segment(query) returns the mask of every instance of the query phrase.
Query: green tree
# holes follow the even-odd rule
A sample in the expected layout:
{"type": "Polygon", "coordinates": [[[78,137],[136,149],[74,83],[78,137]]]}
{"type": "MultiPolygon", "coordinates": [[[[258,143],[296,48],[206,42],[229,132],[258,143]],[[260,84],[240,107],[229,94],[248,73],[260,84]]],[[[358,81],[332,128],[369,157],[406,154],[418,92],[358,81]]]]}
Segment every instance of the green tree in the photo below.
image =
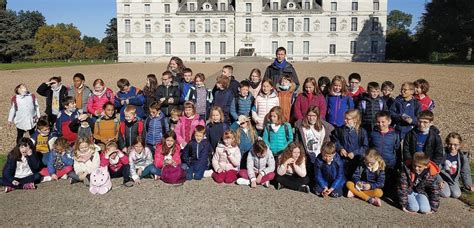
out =
{"type": "Polygon", "coordinates": [[[34,57],[36,59],[59,59],[82,58],[84,57],[84,50],[85,48],[84,43],[81,39],[81,32],[72,24],[65,24],[61,23],[56,25],[47,25],[40,28],[36,34],[35,39],[35,45],[36,53],[34,57]]]}
{"type": "Polygon", "coordinates": [[[405,13],[399,10],[391,10],[387,18],[387,29],[388,31],[393,30],[407,30],[408,32],[410,25],[411,27],[412,19],[412,15],[410,14],[405,13]]]}
{"type": "Polygon", "coordinates": [[[105,46],[107,55],[107,58],[117,59],[118,54],[117,43],[117,22],[116,18],[112,18],[107,26],[106,31],[105,30],[106,37],[102,39],[101,43],[105,46]]]}
{"type": "Polygon", "coordinates": [[[0,10],[6,10],[7,2],[7,0],[0,0],[0,10]]]}
{"type": "Polygon", "coordinates": [[[21,36],[21,30],[17,22],[15,12],[10,10],[0,10],[0,62],[5,63],[10,63],[14,58],[20,52],[21,46],[20,42],[22,37],[21,36]]]}
{"type": "Polygon", "coordinates": [[[99,39],[98,39],[94,37],[84,36],[82,39],[85,45],[85,47],[91,48],[100,44],[100,43],[99,39]]]}
{"type": "Polygon", "coordinates": [[[40,27],[45,25],[45,18],[40,12],[36,11],[18,11],[16,19],[21,31],[21,40],[19,43],[20,49],[18,54],[14,59],[25,59],[30,57],[35,54],[34,45],[34,38],[36,33],[40,27]]]}
{"type": "Polygon", "coordinates": [[[386,48],[386,58],[393,60],[409,60],[413,58],[413,49],[414,41],[410,34],[412,33],[409,29],[412,22],[412,15],[403,12],[398,10],[394,10],[389,13],[387,20],[387,34],[386,39],[387,43],[386,48]]]}

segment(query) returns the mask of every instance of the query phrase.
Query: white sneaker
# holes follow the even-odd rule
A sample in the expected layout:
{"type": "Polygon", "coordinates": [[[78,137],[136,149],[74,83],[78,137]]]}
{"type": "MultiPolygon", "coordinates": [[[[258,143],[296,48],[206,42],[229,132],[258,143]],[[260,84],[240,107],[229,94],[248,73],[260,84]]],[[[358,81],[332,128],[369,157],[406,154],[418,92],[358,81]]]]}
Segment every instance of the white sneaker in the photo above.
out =
{"type": "Polygon", "coordinates": [[[52,180],[51,176],[45,176],[43,177],[41,182],[48,182],[52,180]]]}
{"type": "Polygon", "coordinates": [[[269,188],[270,184],[269,180],[268,182],[267,180],[266,182],[262,184],[265,188],[269,188]]]}
{"type": "Polygon", "coordinates": [[[236,182],[238,185],[246,185],[246,186],[250,185],[250,180],[242,178],[238,178],[236,182]]]}
{"type": "Polygon", "coordinates": [[[61,179],[67,180],[68,178],[67,174],[66,174],[62,176],[61,179]]]}
{"type": "Polygon", "coordinates": [[[202,176],[207,178],[212,176],[213,172],[212,168],[211,170],[207,170],[203,173],[205,174],[202,176]]]}

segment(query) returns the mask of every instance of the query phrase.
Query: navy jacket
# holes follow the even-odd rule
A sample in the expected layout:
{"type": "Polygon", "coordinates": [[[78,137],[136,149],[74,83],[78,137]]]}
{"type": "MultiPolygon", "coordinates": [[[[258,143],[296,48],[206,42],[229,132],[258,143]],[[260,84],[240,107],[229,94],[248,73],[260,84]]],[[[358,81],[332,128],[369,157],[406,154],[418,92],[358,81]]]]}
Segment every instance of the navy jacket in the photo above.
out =
{"type": "MultiPolygon", "coordinates": [[[[444,153],[442,141],[439,130],[435,126],[431,126],[429,131],[428,136],[423,147],[423,152],[428,155],[433,162],[438,166],[444,165],[444,153]]],[[[412,155],[416,152],[417,134],[420,131],[416,128],[407,133],[403,143],[403,161],[412,160],[412,155]]]]}
{"type": "Polygon", "coordinates": [[[225,131],[229,128],[227,124],[225,123],[219,122],[221,123],[211,123],[207,124],[206,129],[206,137],[209,141],[211,145],[213,150],[217,147],[217,145],[221,139],[225,131]]]}
{"type": "Polygon", "coordinates": [[[354,153],[355,157],[362,157],[368,147],[368,138],[365,129],[359,128],[358,133],[355,129],[351,129],[345,126],[334,129],[333,133],[332,138],[336,145],[336,149],[339,154],[341,149],[345,149],[348,152],[354,153]]]}
{"type": "Polygon", "coordinates": [[[230,124],[230,110],[233,98],[234,97],[231,90],[228,87],[227,89],[221,90],[217,90],[215,93],[215,98],[213,101],[212,106],[217,106],[221,108],[224,114],[224,121],[229,124],[230,124]]]}
{"type": "Polygon", "coordinates": [[[355,184],[356,183],[360,181],[370,184],[372,190],[373,189],[379,188],[380,189],[384,187],[385,179],[385,174],[384,170],[380,170],[373,172],[368,169],[364,163],[362,163],[362,164],[358,166],[354,173],[352,177],[352,178],[355,184]]]}
{"type": "Polygon", "coordinates": [[[389,110],[391,114],[392,123],[397,131],[400,132],[400,138],[404,138],[407,133],[415,126],[417,125],[417,116],[420,111],[421,113],[421,106],[419,102],[414,98],[409,101],[405,101],[400,95],[394,101],[389,110]],[[413,122],[409,124],[402,119],[403,114],[407,115],[412,118],[413,122]]]}
{"type": "Polygon", "coordinates": [[[376,113],[381,112],[379,111],[387,110],[386,105],[384,101],[380,96],[374,99],[375,98],[370,97],[370,95],[366,93],[363,93],[360,100],[358,104],[358,109],[360,110],[362,121],[362,127],[368,131],[366,132],[370,132],[374,129],[375,125],[375,117],[376,113]]]}
{"type": "Polygon", "coordinates": [[[203,168],[203,169],[207,169],[210,156],[213,154],[213,149],[210,143],[207,139],[201,139],[203,140],[199,143],[198,144],[194,137],[193,138],[185,147],[182,152],[182,161],[188,165],[188,166],[195,165],[196,165],[203,168]]]}
{"type": "Polygon", "coordinates": [[[399,133],[394,130],[391,127],[387,133],[381,133],[379,129],[375,128],[371,133],[370,138],[370,144],[369,142],[370,147],[374,147],[379,153],[385,161],[387,167],[392,168],[392,169],[397,167],[401,164],[400,143],[399,133]]]}
{"type": "Polygon", "coordinates": [[[124,111],[127,106],[127,104],[123,105],[121,103],[122,100],[129,100],[129,105],[134,105],[136,108],[136,113],[139,118],[143,118],[145,116],[143,108],[143,106],[145,102],[145,98],[142,91],[134,86],[130,86],[130,90],[126,93],[121,91],[117,92],[114,100],[116,109],[120,110],[120,116],[121,120],[125,120],[125,116],[124,111]]]}
{"type": "MultiPolygon", "coordinates": [[[[17,166],[17,161],[11,158],[11,155],[7,155],[7,160],[2,173],[4,183],[11,183],[13,182],[17,166]]],[[[31,156],[27,156],[27,162],[32,172],[35,173],[39,172],[40,165],[40,161],[37,156],[35,151],[33,152],[31,156]]]]}
{"type": "Polygon", "coordinates": [[[316,185],[322,188],[326,187],[336,189],[342,188],[345,183],[344,172],[344,168],[343,163],[339,155],[336,153],[333,160],[329,166],[322,158],[322,154],[318,155],[315,161],[315,177],[316,185]]]}

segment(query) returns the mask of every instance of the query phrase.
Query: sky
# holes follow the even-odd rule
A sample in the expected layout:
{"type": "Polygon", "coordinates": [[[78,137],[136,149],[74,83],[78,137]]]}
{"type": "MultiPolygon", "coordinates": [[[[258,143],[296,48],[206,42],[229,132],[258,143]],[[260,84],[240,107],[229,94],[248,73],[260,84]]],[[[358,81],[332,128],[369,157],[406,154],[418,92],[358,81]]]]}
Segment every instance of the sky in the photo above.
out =
{"type": "MultiPolygon", "coordinates": [[[[116,0],[8,0],[7,8],[14,11],[27,10],[33,11],[34,10],[41,12],[46,19],[46,24],[68,23],[66,24],[72,23],[85,35],[95,37],[101,39],[105,36],[106,25],[109,23],[110,19],[116,16],[116,0]]],[[[388,11],[396,9],[413,15],[413,19],[411,29],[414,29],[419,20],[419,18],[424,11],[425,0],[388,0],[388,11]]]]}

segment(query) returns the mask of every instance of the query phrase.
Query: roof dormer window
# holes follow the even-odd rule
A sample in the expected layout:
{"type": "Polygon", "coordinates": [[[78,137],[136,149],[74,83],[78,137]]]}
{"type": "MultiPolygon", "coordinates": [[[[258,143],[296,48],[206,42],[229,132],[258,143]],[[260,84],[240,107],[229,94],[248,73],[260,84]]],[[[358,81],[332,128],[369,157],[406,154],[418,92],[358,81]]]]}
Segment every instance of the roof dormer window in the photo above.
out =
{"type": "Polygon", "coordinates": [[[196,3],[189,3],[189,4],[188,8],[189,6],[188,10],[191,11],[196,11],[196,3]]]}
{"type": "Polygon", "coordinates": [[[296,7],[295,3],[293,2],[288,2],[287,5],[287,9],[294,10],[296,7]]]}
{"type": "Polygon", "coordinates": [[[202,9],[204,11],[211,11],[212,9],[212,7],[210,3],[207,2],[203,4],[202,9]]]}

